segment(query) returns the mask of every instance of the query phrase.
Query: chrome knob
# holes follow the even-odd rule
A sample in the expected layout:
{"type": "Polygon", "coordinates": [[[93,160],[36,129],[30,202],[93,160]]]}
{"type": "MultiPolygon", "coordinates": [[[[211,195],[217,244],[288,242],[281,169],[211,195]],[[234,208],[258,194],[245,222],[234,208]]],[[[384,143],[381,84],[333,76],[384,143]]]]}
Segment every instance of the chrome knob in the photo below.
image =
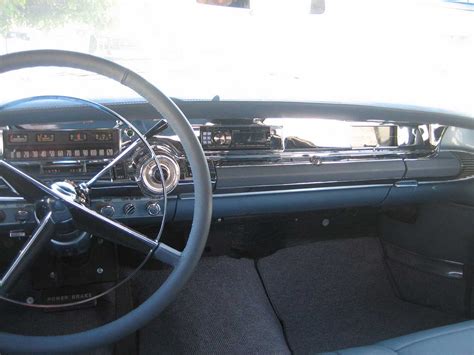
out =
{"type": "Polygon", "coordinates": [[[150,216],[157,216],[159,215],[161,211],[161,207],[158,202],[152,202],[148,203],[146,208],[147,212],[150,216]]]}
{"type": "Polygon", "coordinates": [[[15,220],[18,222],[23,223],[28,221],[30,217],[30,212],[26,210],[22,209],[20,209],[16,212],[15,216],[15,220]]]}
{"type": "Polygon", "coordinates": [[[109,205],[106,205],[100,208],[100,213],[104,216],[108,218],[109,218],[113,217],[115,213],[115,209],[113,206],[109,205]]]}

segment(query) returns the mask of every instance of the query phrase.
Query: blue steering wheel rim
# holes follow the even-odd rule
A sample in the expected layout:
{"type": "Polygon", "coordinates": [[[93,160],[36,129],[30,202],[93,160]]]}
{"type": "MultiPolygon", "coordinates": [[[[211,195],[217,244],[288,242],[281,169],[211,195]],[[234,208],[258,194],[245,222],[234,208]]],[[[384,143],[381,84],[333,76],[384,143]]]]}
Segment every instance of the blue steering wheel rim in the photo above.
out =
{"type": "Polygon", "coordinates": [[[16,70],[37,67],[65,67],[83,70],[99,74],[116,81],[130,88],[147,100],[169,124],[180,139],[192,169],[195,194],[193,222],[188,241],[179,261],[166,281],[142,304],[124,316],[102,326],[74,334],[51,336],[31,336],[0,332],[0,350],[7,352],[28,352],[43,353],[84,351],[115,342],[141,328],[160,314],[174,299],[187,282],[198,263],[206,243],[212,216],[212,190],[209,170],[203,150],[191,126],[182,111],[164,94],[152,84],[131,70],[110,61],[94,56],[77,52],[54,50],[37,50],[7,54],[0,57],[0,74],[16,70]]]}

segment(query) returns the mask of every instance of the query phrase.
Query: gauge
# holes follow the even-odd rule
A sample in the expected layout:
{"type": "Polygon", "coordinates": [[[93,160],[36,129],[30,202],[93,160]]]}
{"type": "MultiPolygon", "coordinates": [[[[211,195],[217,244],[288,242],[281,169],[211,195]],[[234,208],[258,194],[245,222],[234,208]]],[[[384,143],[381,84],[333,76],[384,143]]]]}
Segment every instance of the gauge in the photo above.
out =
{"type": "Polygon", "coordinates": [[[55,140],[55,134],[51,133],[39,133],[37,134],[36,135],[36,141],[40,143],[47,143],[54,142],[55,140]]]}
{"type": "Polygon", "coordinates": [[[28,134],[14,133],[9,135],[8,137],[9,143],[27,143],[28,141],[28,134]]]}
{"type": "Polygon", "coordinates": [[[69,134],[69,141],[76,142],[83,142],[87,140],[87,134],[83,132],[75,132],[69,134]]]}
{"type": "Polygon", "coordinates": [[[113,139],[113,134],[110,132],[97,132],[99,133],[95,133],[95,139],[96,141],[107,142],[111,142],[113,139]]]}

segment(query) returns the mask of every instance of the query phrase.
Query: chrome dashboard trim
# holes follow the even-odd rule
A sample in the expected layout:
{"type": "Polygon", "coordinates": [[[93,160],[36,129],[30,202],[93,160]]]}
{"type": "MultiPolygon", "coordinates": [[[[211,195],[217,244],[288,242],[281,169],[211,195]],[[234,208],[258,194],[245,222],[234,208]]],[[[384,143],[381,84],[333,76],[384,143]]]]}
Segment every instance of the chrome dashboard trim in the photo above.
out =
{"type": "Polygon", "coordinates": [[[0,157],[3,157],[4,151],[4,147],[3,134],[3,130],[0,130],[0,157]]]}
{"type": "MultiPolygon", "coordinates": [[[[235,187],[234,189],[264,188],[295,186],[301,186],[324,185],[347,184],[343,186],[313,186],[316,188],[328,187],[327,188],[333,187],[356,186],[360,186],[356,183],[360,183],[366,185],[382,185],[385,183],[379,183],[375,181],[389,181],[389,179],[384,180],[380,179],[378,180],[374,180],[374,183],[370,184],[368,180],[359,180],[361,181],[353,180],[346,180],[348,181],[340,180],[316,181],[307,182],[285,183],[269,185],[246,185],[235,187]]],[[[295,189],[288,189],[291,191],[297,190],[295,189]]],[[[233,187],[229,187],[228,189],[233,189],[233,187]]],[[[221,188],[221,190],[225,190],[226,188],[221,188]]],[[[312,188],[304,188],[308,190],[312,188]]],[[[274,191],[279,191],[277,190],[271,190],[274,191]]],[[[394,184],[386,183],[392,185],[394,184]]]]}
{"type": "Polygon", "coordinates": [[[315,156],[327,158],[347,157],[351,158],[364,157],[376,159],[376,157],[391,156],[411,156],[422,155],[428,157],[438,152],[436,149],[410,149],[405,150],[397,147],[391,148],[381,148],[359,149],[325,149],[301,150],[282,150],[267,152],[269,151],[211,151],[206,151],[206,157],[210,160],[220,160],[224,159],[228,160],[241,159],[285,159],[283,158],[292,159],[298,158],[300,159],[309,158],[315,156]]]}
{"type": "Polygon", "coordinates": [[[311,156],[313,157],[308,157],[308,161],[286,162],[276,162],[273,164],[257,164],[249,164],[223,165],[219,165],[215,167],[218,169],[232,169],[246,167],[264,167],[273,166],[271,167],[280,166],[290,166],[307,165],[320,166],[320,165],[337,164],[365,163],[400,162],[403,162],[403,158],[376,159],[349,159],[345,158],[338,160],[321,160],[322,157],[318,156],[311,156]],[[311,158],[317,158],[317,163],[311,161],[311,158]]]}
{"type": "MultiPolygon", "coordinates": [[[[274,190],[266,191],[243,192],[235,193],[221,193],[213,194],[214,198],[241,197],[249,196],[272,195],[276,194],[299,193],[309,192],[324,191],[340,190],[359,189],[367,188],[386,187],[392,187],[394,184],[373,184],[367,185],[354,185],[336,186],[320,187],[297,189],[274,190]]],[[[184,200],[193,200],[194,198],[193,194],[183,194],[179,196],[179,199],[184,200]]]]}
{"type": "Polygon", "coordinates": [[[438,184],[453,183],[471,181],[469,180],[474,180],[474,174],[473,176],[469,176],[462,178],[453,179],[441,180],[426,180],[418,181],[418,185],[438,184]]]}
{"type": "Polygon", "coordinates": [[[105,164],[111,161],[113,159],[96,159],[92,160],[24,160],[18,161],[14,160],[12,161],[10,160],[13,164],[21,166],[21,165],[40,164],[54,164],[52,165],[61,164],[66,164],[70,165],[77,164],[81,164],[88,163],[86,164],[97,163],[101,163],[105,164]]]}
{"type": "MultiPolygon", "coordinates": [[[[367,188],[386,187],[397,187],[393,184],[388,183],[384,184],[375,184],[355,185],[333,186],[291,189],[273,190],[246,192],[216,193],[212,196],[216,198],[235,197],[255,196],[262,195],[282,194],[293,193],[314,192],[321,191],[344,190],[367,188]]],[[[474,181],[474,176],[458,179],[423,181],[418,181],[418,186],[423,185],[428,185],[452,183],[471,181],[474,181]]],[[[24,202],[25,200],[21,197],[0,197],[0,202],[24,202]]],[[[193,200],[194,198],[192,192],[178,195],[178,199],[185,200],[193,200]]],[[[101,189],[112,189],[115,187],[101,187],[101,189]]],[[[268,187],[286,186],[284,185],[275,185],[268,187]]],[[[296,185],[309,184],[311,183],[303,183],[301,184],[293,184],[296,185]]]]}
{"type": "MultiPolygon", "coordinates": [[[[279,194],[337,190],[383,187],[395,187],[394,183],[375,183],[373,184],[367,183],[360,185],[354,185],[354,181],[317,181],[313,182],[291,183],[287,184],[240,186],[238,187],[243,189],[254,188],[282,188],[284,189],[244,192],[228,192],[230,193],[220,192],[213,195],[218,198],[228,197],[279,194]],[[342,184],[338,186],[314,186],[323,184],[342,184]],[[288,186],[298,186],[298,188],[292,189],[287,189],[288,186]],[[314,187],[303,187],[312,185],[314,187]]],[[[474,175],[468,177],[437,180],[418,180],[418,185],[421,186],[472,181],[474,180],[474,175]]],[[[4,197],[0,197],[0,202],[20,202],[25,200],[19,196],[4,197]]],[[[183,193],[177,197],[181,199],[193,199],[192,193],[183,193]]],[[[447,152],[472,154],[474,158],[473,152],[461,150],[442,150],[447,152]]],[[[100,189],[107,190],[111,189],[123,188],[123,185],[117,186],[112,185],[110,186],[100,186],[100,189]]],[[[180,181],[178,186],[188,186],[193,183],[190,181],[180,181]]],[[[237,165],[235,166],[222,166],[219,168],[241,167],[246,165],[237,165]]],[[[400,161],[400,159],[384,159],[383,161],[400,161]]],[[[331,163],[348,163],[348,161],[340,161],[338,162],[328,162],[331,163]]],[[[375,160],[366,160],[372,162],[381,160],[374,159],[375,160]]],[[[421,157],[418,159],[428,159],[428,157],[421,157]]],[[[356,160],[352,162],[360,162],[364,160],[356,160]]],[[[0,180],[5,181],[1,176],[0,180]]],[[[259,165],[249,165],[254,167],[259,165]]],[[[70,160],[66,163],[72,163],[70,160]]]]}
{"type": "Polygon", "coordinates": [[[16,189],[5,179],[1,176],[0,175],[0,180],[14,193],[18,195],[19,195],[18,191],[16,191],[16,189]]]}
{"type": "Polygon", "coordinates": [[[20,197],[4,197],[0,196],[0,202],[23,202],[25,201],[24,198],[20,197]]]}

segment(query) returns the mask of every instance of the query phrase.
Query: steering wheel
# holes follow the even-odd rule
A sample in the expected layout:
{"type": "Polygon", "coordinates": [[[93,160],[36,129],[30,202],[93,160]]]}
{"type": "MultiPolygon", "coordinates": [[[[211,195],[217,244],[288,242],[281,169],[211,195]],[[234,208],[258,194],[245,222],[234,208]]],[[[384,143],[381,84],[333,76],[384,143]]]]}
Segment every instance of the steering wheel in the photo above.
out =
{"type": "MultiPolygon", "coordinates": [[[[0,332],[0,350],[8,352],[41,352],[45,353],[83,351],[115,342],[137,330],[159,315],[174,299],[190,277],[200,258],[206,243],[212,215],[212,194],[210,174],[204,152],[187,119],[180,109],[156,87],[134,72],[113,62],[97,57],[76,52],[53,50],[39,50],[14,53],[0,56],[0,74],[20,69],[51,66],[72,68],[92,72],[114,80],[131,89],[144,98],[165,118],[180,140],[193,173],[195,203],[192,226],[185,249],[181,253],[162,242],[153,240],[123,225],[104,217],[81,203],[80,194],[87,194],[87,186],[80,186],[73,189],[67,186],[49,187],[0,158],[0,175],[20,188],[20,192],[26,200],[35,201],[47,199],[53,207],[55,203],[64,204],[73,220],[81,227],[114,242],[146,253],[152,251],[153,257],[173,266],[173,270],[165,282],[142,304],[124,316],[102,326],[74,334],[54,336],[29,336],[0,332]]],[[[23,270],[22,265],[27,263],[28,255],[33,255],[36,248],[49,239],[54,223],[50,209],[44,216],[34,234],[23,248],[31,251],[25,258],[17,257],[13,273],[23,270]]],[[[151,149],[146,141],[146,134],[139,138],[151,149]]],[[[7,285],[8,279],[5,274],[3,280],[7,285]]]]}

